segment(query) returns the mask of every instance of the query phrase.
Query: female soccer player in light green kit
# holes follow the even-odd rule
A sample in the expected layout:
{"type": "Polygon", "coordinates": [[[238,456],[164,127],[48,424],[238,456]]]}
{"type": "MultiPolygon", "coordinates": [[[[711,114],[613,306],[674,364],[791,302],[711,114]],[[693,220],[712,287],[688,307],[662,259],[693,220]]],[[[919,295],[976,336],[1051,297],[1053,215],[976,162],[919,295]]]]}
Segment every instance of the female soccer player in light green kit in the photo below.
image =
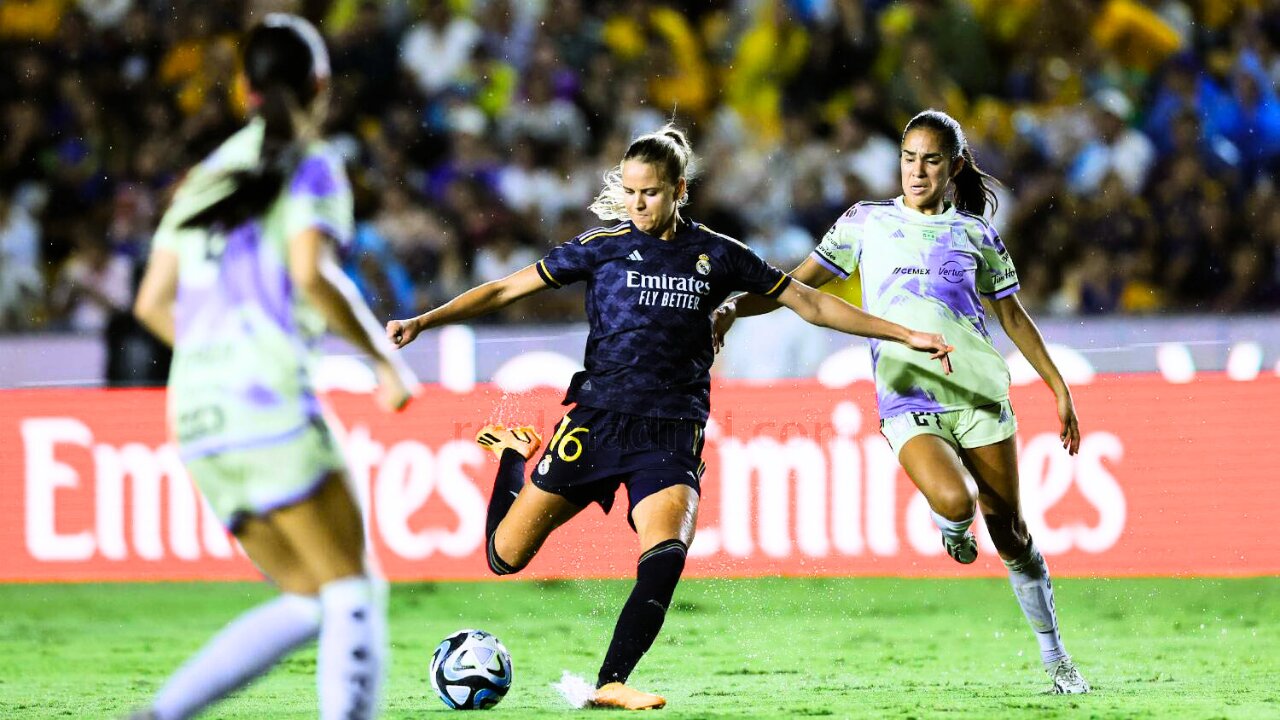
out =
{"type": "Polygon", "coordinates": [[[363,516],[345,480],[344,463],[312,387],[310,367],[315,343],[327,324],[375,361],[379,402],[389,410],[404,406],[415,382],[336,263],[335,246],[350,241],[353,223],[351,192],[340,159],[316,134],[327,107],[328,56],[320,36],[307,21],[291,15],[268,15],[244,40],[244,72],[255,117],[186,176],[155,235],[152,254],[134,308],[141,322],[175,348],[168,390],[168,420],[184,462],[213,510],[282,595],[236,618],[172,676],[139,718],[184,719],[254,679],[295,648],[319,636],[317,677],[321,718],[370,718],[376,715],[383,668],[384,616],[365,562],[363,516]]]}
{"type": "MultiPolygon", "coordinates": [[[[1018,280],[1015,268],[997,233],[982,216],[995,197],[986,182],[991,179],[976,166],[959,123],[943,112],[928,110],[911,119],[904,131],[899,162],[903,194],[890,202],[858,202],[839,218],[813,253],[790,274],[813,288],[861,270],[864,309],[885,319],[948,337],[960,360],[946,377],[898,347],[871,339],[881,429],[907,473],[926,498],[948,554],[960,563],[973,563],[978,548],[970,527],[980,507],[994,544],[1007,567],[1015,594],[1037,637],[1053,693],[1085,693],[1090,688],[1063,647],[1059,634],[1050,579],[1045,561],[1033,544],[1020,510],[1014,415],[1009,402],[1009,370],[988,336],[982,295],[1010,338],[1055,393],[1063,446],[1071,455],[1078,451],[1080,436],[1072,396],[1034,324],[1017,298],[1018,280]]],[[[736,318],[772,311],[778,304],[760,296],[743,296],[722,305],[716,319],[717,344],[736,318]]]]}

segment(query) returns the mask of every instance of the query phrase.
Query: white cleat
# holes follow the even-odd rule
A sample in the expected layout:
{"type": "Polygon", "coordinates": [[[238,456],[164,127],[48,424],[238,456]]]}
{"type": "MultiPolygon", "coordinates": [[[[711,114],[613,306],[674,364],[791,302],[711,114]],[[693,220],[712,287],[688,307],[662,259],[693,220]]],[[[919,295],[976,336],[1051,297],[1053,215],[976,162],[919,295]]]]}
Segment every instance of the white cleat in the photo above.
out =
{"type": "Polygon", "coordinates": [[[1083,677],[1069,656],[1045,666],[1053,684],[1046,692],[1046,694],[1080,694],[1089,693],[1091,689],[1089,684],[1083,677]]]}

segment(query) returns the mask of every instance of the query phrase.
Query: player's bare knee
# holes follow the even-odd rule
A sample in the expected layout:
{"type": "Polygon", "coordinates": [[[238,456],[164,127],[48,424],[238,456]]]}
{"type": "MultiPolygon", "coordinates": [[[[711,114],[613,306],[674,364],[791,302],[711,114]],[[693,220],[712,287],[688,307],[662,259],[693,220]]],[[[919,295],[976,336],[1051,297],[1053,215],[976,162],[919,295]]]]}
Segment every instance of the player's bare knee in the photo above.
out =
{"type": "Polygon", "coordinates": [[[972,519],[976,513],[977,503],[977,492],[965,486],[959,486],[934,493],[929,499],[931,508],[937,513],[947,519],[956,522],[961,522],[972,519]]]}

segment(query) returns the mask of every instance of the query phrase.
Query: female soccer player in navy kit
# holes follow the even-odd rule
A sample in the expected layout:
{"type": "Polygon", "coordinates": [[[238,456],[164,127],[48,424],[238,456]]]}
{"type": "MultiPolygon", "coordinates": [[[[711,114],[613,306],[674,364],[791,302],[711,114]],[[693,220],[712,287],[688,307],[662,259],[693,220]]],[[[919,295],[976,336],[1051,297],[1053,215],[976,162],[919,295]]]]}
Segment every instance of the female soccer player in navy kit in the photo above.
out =
{"type": "Polygon", "coordinates": [[[481,285],[416,318],[388,322],[387,336],[401,348],[427,329],[490,313],[535,292],[581,281],[588,282],[586,305],[590,328],[583,370],[574,377],[563,403],[576,405],[559,421],[528,485],[524,481],[525,464],[542,444],[533,428],[484,427],[476,439],[499,456],[500,466],[487,517],[488,563],[495,574],[506,575],[526,567],[550,533],[595,501],[608,512],[619,484],[628,487],[629,520],[639,536],[641,551],[634,590],[623,608],[589,702],[596,706],[642,709],[664,707],[664,698],[632,689],[623,684],[659,632],[693,538],[698,505],[703,429],[709,413],[710,367],[714,358],[711,313],[731,292],[744,291],[776,299],[812,323],[863,336],[898,342],[940,360],[949,373],[949,347],[941,334],[918,333],[862,311],[830,295],[816,292],[763,261],[743,244],[681,217],[692,151],[683,133],[669,126],[634,140],[591,209],[603,219],[627,219],[618,225],[591,230],[553,249],[544,259],[505,278],[481,285]]]}
{"type": "MultiPolygon", "coordinates": [[[[793,276],[816,287],[860,269],[865,307],[888,318],[945,333],[960,349],[965,364],[947,379],[895,347],[871,341],[882,431],[907,473],[928,501],[946,551],[959,563],[974,563],[978,548],[970,527],[980,507],[993,543],[1007,567],[1016,598],[1036,635],[1053,693],[1086,693],[1090,688],[1061,644],[1048,567],[1033,542],[1021,513],[1015,435],[1017,423],[1008,399],[1010,378],[1004,359],[991,344],[979,295],[984,296],[1009,337],[1055,393],[1063,447],[1074,455],[1081,440],[1072,396],[1034,324],[1016,296],[1019,286],[1016,270],[998,234],[981,216],[993,199],[986,175],[975,165],[961,126],[947,114],[929,109],[913,118],[904,129],[900,157],[903,195],[891,201],[857,203],[839,218],[814,252],[793,271],[793,276]],[[946,201],[954,185],[954,204],[946,201]]],[[[722,337],[737,316],[759,315],[778,306],[766,299],[747,297],[730,301],[716,313],[717,336],[722,337]]]]}

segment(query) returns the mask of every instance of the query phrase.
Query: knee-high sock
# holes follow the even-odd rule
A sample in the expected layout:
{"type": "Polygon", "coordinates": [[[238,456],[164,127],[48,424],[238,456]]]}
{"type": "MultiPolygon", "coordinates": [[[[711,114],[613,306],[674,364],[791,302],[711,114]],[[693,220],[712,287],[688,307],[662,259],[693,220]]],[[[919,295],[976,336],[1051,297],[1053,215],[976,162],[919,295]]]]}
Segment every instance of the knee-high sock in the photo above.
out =
{"type": "Polygon", "coordinates": [[[180,720],[191,717],[210,704],[252,681],[272,667],[278,660],[316,637],[321,622],[320,602],[315,598],[289,594],[284,594],[244,613],[225,627],[170,677],[153,702],[152,709],[159,720],[180,720]]]}
{"type": "Polygon", "coordinates": [[[1032,542],[1022,556],[1012,561],[1005,561],[1013,591],[1025,616],[1035,633],[1040,647],[1042,662],[1047,665],[1066,656],[1059,633],[1051,579],[1044,559],[1032,542]]]}
{"type": "Polygon", "coordinates": [[[619,616],[609,648],[599,672],[597,687],[612,682],[625,682],[641,658],[651,646],[662,626],[676,586],[684,568],[687,548],[681,541],[673,539],[658,544],[643,554],[638,562],[637,581],[619,616]]]}
{"type": "Polygon", "coordinates": [[[488,507],[486,519],[486,537],[492,537],[502,519],[506,516],[524,483],[524,476],[526,464],[525,458],[512,449],[505,449],[501,455],[499,467],[488,507]]]}
{"type": "Polygon", "coordinates": [[[939,528],[944,537],[954,542],[959,542],[964,536],[974,521],[974,517],[961,521],[956,521],[950,520],[930,509],[931,516],[935,525],[939,528]]]}
{"type": "Polygon", "coordinates": [[[321,720],[366,720],[376,716],[383,671],[385,618],[382,605],[376,598],[373,583],[366,576],[355,576],[332,581],[321,588],[322,621],[320,633],[317,674],[320,703],[321,720]]]}

